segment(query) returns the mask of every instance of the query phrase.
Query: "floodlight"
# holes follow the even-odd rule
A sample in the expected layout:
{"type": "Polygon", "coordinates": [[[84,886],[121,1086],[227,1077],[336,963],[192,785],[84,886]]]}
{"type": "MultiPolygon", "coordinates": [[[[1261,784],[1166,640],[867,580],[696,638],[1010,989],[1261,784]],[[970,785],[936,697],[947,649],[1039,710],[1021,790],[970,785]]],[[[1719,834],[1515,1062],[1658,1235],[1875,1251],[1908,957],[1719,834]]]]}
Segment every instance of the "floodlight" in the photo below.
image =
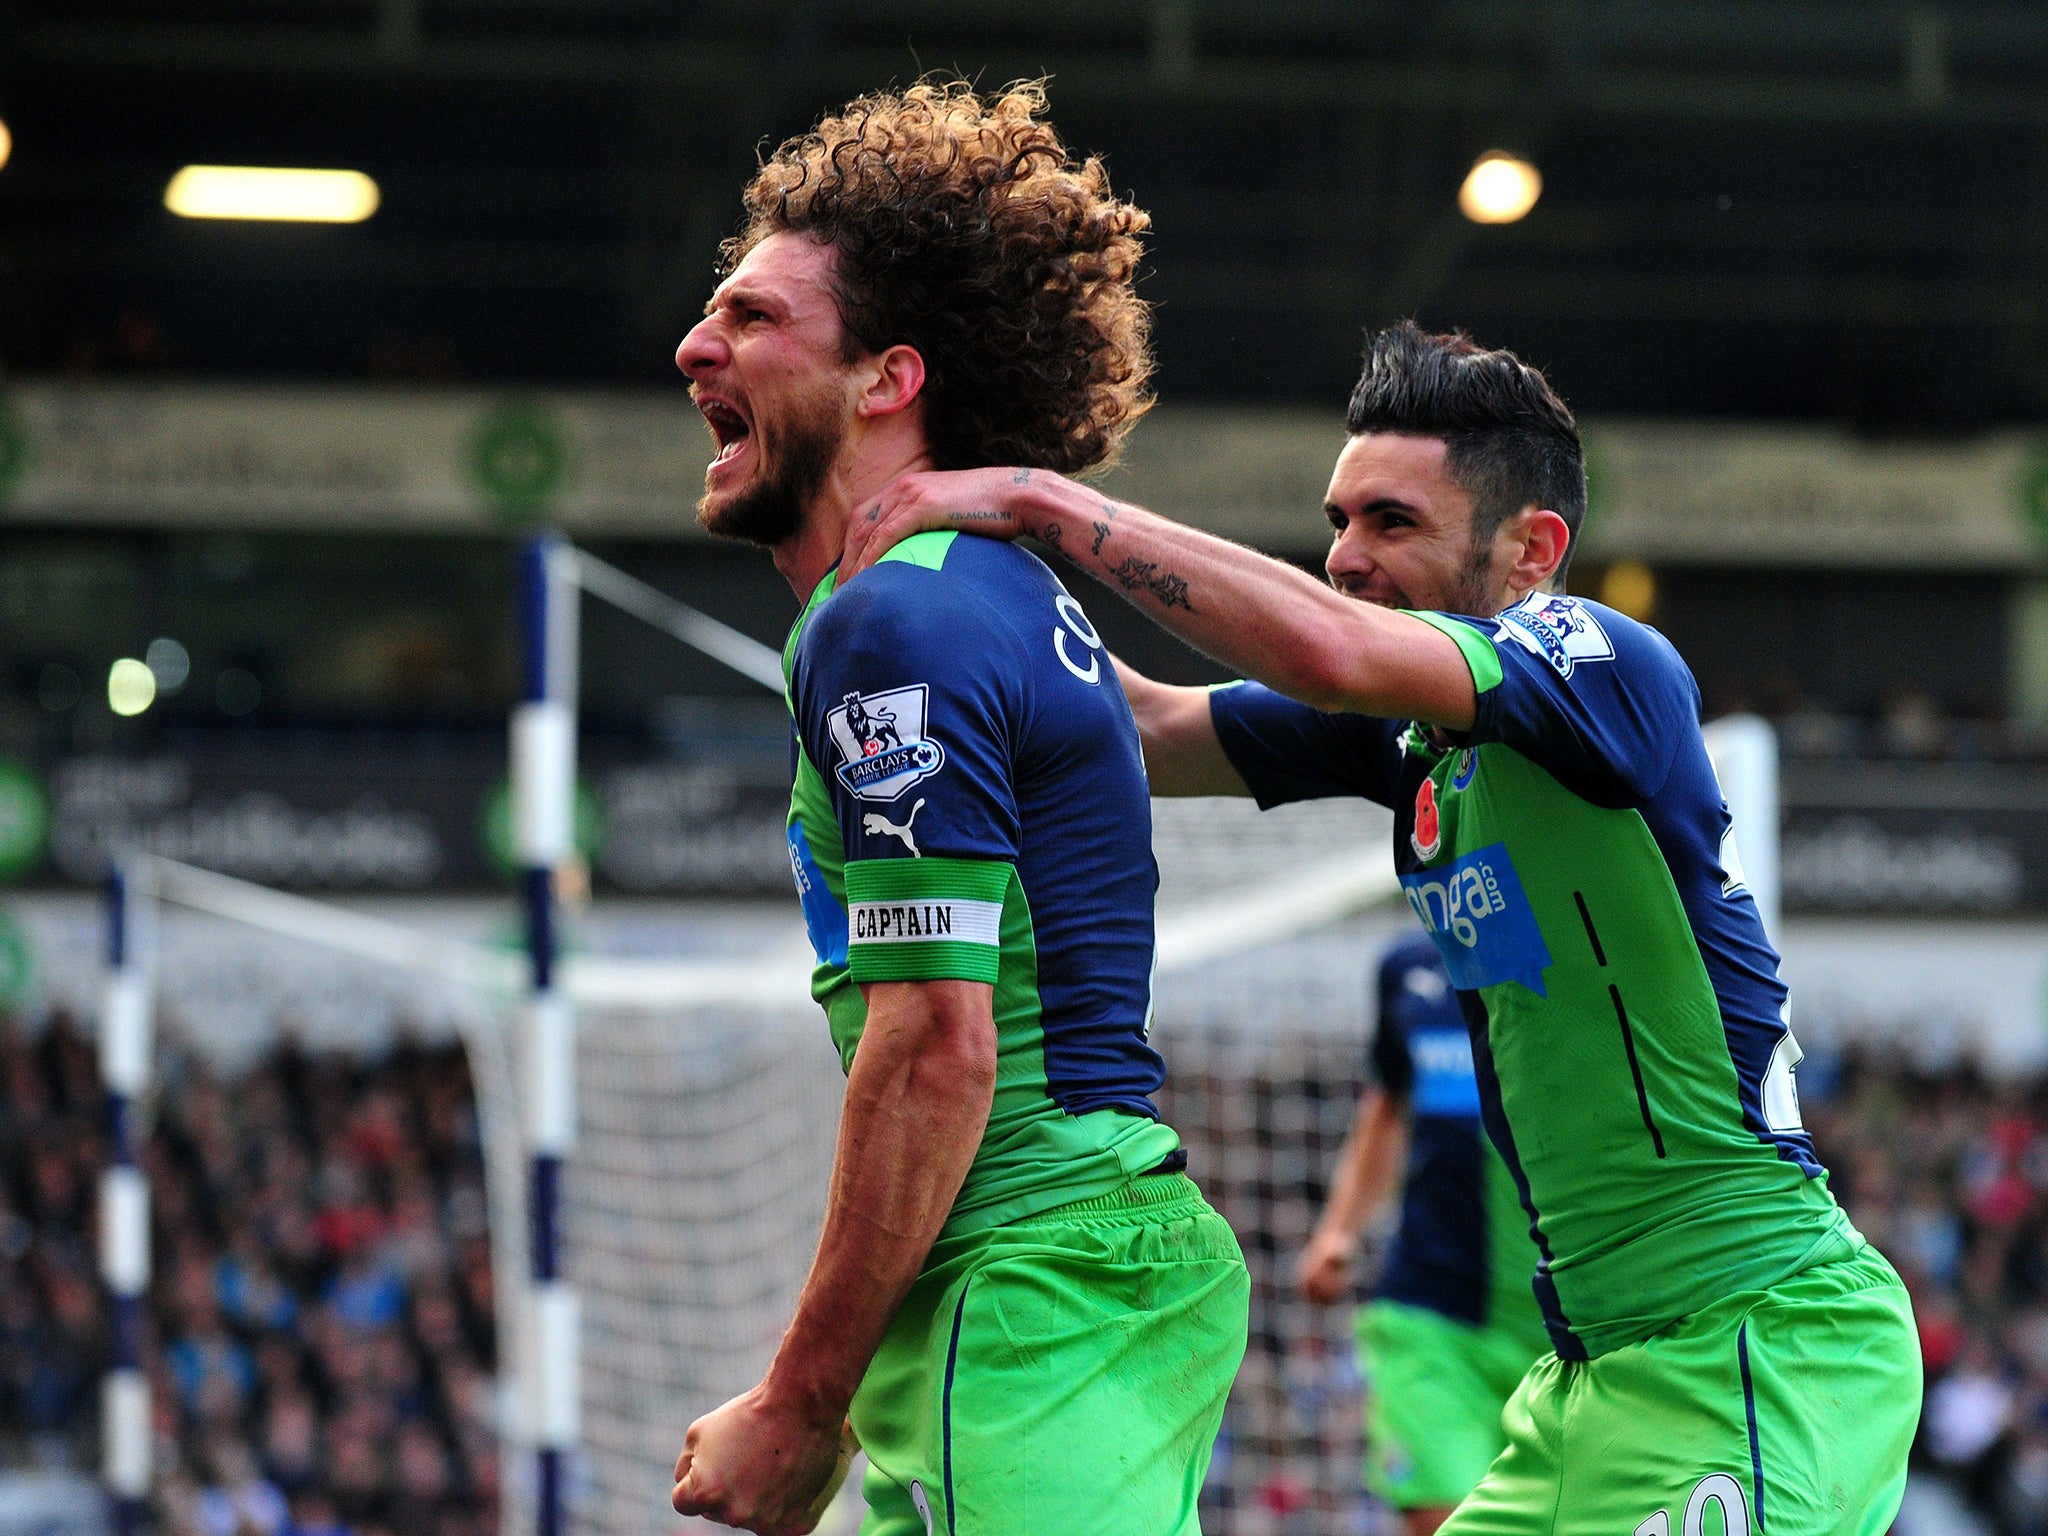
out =
{"type": "Polygon", "coordinates": [[[1470,221],[1485,224],[1503,224],[1518,221],[1532,209],[1542,192],[1542,175],[1532,163],[1506,151],[1492,150],[1481,156],[1472,166],[1459,192],[1459,208],[1470,221]]]}
{"type": "Polygon", "coordinates": [[[121,658],[113,663],[108,676],[108,700],[113,713],[123,716],[139,715],[149,707],[156,697],[157,682],[154,674],[145,662],[134,658],[121,658]]]}
{"type": "Polygon", "coordinates": [[[168,184],[164,197],[165,207],[185,218],[306,222],[355,223],[367,219],[379,207],[379,188],[370,177],[358,171],[197,165],[182,168],[168,184]]]}
{"type": "Polygon", "coordinates": [[[1654,611],[1657,595],[1657,583],[1654,573],[1641,561],[1624,559],[1609,567],[1600,581],[1599,598],[1602,603],[1638,621],[1646,621],[1654,611]]]}

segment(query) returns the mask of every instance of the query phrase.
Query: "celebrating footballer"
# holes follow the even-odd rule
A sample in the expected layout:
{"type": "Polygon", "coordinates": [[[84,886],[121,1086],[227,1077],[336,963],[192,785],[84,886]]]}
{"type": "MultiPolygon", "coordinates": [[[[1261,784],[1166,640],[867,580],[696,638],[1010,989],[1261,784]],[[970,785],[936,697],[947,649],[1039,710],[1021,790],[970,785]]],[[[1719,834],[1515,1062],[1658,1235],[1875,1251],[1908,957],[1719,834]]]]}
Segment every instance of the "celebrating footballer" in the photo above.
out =
{"type": "Polygon", "coordinates": [[[675,1473],[674,1508],[766,1534],[811,1530],[856,1443],[867,1451],[867,1536],[1197,1532],[1196,1500],[1246,1336],[1249,1281],[1235,1237],[1186,1176],[1178,1137],[1153,1108],[1164,1067],[1147,1042],[1155,877],[1140,738],[1117,675],[1084,611],[1043,563],[1016,546],[939,531],[902,540],[852,588],[837,575],[849,519],[903,472],[1017,464],[1050,474],[1106,463],[1148,401],[1148,315],[1131,286],[1147,216],[1110,195],[1101,163],[1068,153],[1030,85],[982,98],[962,85],[927,84],[859,99],[776,151],[746,191],[746,228],[727,248],[725,277],[676,358],[718,443],[699,517],[711,532],[764,546],[805,606],[784,655],[796,741],[789,852],[817,962],[813,986],[849,1076],[822,1240],[791,1325],[760,1385],[689,1425],[675,1473]]]}
{"type": "Polygon", "coordinates": [[[1542,376],[1511,355],[1405,324],[1372,336],[1327,495],[1329,583],[1052,474],[992,470],[906,476],[855,517],[842,578],[858,593],[877,554],[926,529],[1037,535],[1187,640],[1253,680],[1213,691],[1168,687],[1125,673],[1155,793],[1253,795],[1261,805],[1354,794],[1394,808],[1396,870],[1456,989],[1470,1035],[1483,1122],[1515,1184],[1537,1252],[1533,1291],[1553,1350],[1534,1364],[1504,1408],[1505,1450],[1441,1529],[1448,1536],[1693,1536],[1715,1517],[1730,1536],[1879,1536],[1899,1508],[1922,1388],[1917,1340],[1904,1286],[1837,1206],[1799,1115],[1785,986],[1734,850],[1729,817],[1703,742],[1695,680],[1662,636],[1608,608],[1562,594],[1562,578],[1586,499],[1576,422],[1542,376]]]}

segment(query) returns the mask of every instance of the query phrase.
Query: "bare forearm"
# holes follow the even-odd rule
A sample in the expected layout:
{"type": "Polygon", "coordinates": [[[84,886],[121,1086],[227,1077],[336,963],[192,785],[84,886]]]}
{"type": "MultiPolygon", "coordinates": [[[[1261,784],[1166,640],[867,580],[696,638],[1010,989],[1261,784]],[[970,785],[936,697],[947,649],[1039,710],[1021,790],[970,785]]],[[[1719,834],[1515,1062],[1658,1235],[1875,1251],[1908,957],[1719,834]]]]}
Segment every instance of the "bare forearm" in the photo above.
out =
{"type": "Polygon", "coordinates": [[[1348,599],[1293,566],[1098,493],[1059,476],[1037,473],[1017,491],[1010,507],[1024,528],[1193,645],[1225,664],[1298,700],[1327,709],[1416,717],[1460,729],[1472,723],[1470,674],[1449,637],[1409,616],[1348,599]]]}
{"type": "Polygon", "coordinates": [[[993,1096],[996,1052],[987,985],[966,982],[880,983],[869,988],[869,1017],[848,1079],[823,1234],[793,1320],[763,1385],[802,1402],[818,1423],[838,1423],[958,1195],[986,1127],[993,1096]]]}
{"type": "Polygon", "coordinates": [[[1406,1149],[1406,1125],[1400,1104],[1383,1091],[1370,1089],[1361,1101],[1344,1145],[1318,1227],[1349,1241],[1355,1241],[1376,1211],[1392,1197],[1403,1173],[1406,1149]]]}

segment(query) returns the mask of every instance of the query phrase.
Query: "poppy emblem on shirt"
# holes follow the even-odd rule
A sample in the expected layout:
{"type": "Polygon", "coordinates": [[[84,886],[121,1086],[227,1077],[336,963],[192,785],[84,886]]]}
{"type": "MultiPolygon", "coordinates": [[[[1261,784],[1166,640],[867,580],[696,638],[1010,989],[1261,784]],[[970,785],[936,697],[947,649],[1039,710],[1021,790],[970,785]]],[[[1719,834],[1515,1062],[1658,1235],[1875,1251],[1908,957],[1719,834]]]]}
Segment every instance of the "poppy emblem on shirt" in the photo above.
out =
{"type": "Polygon", "coordinates": [[[1419,858],[1426,860],[1436,855],[1440,846],[1440,822],[1434,780],[1424,777],[1417,791],[1414,822],[1410,837],[1412,847],[1419,858]]]}

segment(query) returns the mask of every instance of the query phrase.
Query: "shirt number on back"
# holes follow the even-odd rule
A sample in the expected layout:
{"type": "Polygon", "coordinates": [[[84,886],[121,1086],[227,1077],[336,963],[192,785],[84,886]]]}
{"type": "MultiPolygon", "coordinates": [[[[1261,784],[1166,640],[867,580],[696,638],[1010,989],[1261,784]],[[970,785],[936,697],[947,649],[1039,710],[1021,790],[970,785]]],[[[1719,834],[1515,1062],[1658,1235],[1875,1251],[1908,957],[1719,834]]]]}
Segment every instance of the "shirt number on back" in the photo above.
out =
{"type": "Polygon", "coordinates": [[[1100,674],[1100,638],[1078,603],[1062,590],[1054,600],[1061,622],[1052,632],[1053,647],[1062,665],[1073,675],[1085,683],[1099,686],[1100,674]],[[1068,647],[1069,637],[1080,640],[1085,648],[1086,666],[1076,662],[1068,647]]]}

